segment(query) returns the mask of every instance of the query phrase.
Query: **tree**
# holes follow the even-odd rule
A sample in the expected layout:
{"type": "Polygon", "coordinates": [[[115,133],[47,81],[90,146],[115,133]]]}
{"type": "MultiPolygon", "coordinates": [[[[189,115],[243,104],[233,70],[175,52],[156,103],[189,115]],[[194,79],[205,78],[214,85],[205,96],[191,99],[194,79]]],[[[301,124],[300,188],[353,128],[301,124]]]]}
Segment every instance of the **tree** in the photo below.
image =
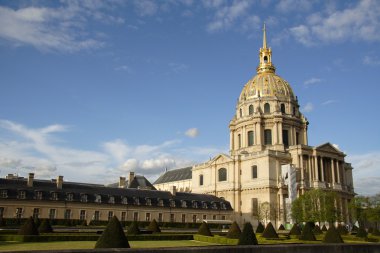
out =
{"type": "Polygon", "coordinates": [[[241,233],[240,227],[239,226],[236,222],[235,220],[230,227],[226,236],[228,238],[234,239],[238,239],[240,237],[241,233]]]}
{"type": "Polygon", "coordinates": [[[18,235],[39,235],[38,229],[37,228],[32,217],[31,217],[26,220],[26,221],[21,227],[18,232],[18,235]]]}
{"type": "Polygon", "coordinates": [[[198,233],[196,234],[207,236],[212,236],[212,234],[207,224],[208,223],[203,222],[200,227],[199,226],[198,233]]]}
{"type": "Polygon", "coordinates": [[[130,235],[136,235],[141,233],[139,228],[138,223],[137,221],[133,221],[129,227],[128,226],[127,234],[130,235]]]}
{"type": "Polygon", "coordinates": [[[95,248],[130,248],[130,246],[127,237],[126,237],[120,222],[115,215],[110,220],[106,228],[103,232],[101,236],[99,238],[96,243],[95,248]]]}
{"type": "Polygon", "coordinates": [[[263,222],[266,223],[267,223],[268,220],[276,220],[277,218],[277,205],[275,204],[271,204],[268,202],[264,202],[260,204],[258,208],[258,220],[263,222]]]}
{"type": "Polygon", "coordinates": [[[148,230],[153,232],[154,233],[160,233],[161,231],[155,219],[153,219],[150,223],[148,227],[148,230]]]}
{"type": "Polygon", "coordinates": [[[239,238],[238,245],[257,245],[258,243],[257,239],[252,227],[251,223],[248,222],[244,224],[243,230],[239,238]]]}

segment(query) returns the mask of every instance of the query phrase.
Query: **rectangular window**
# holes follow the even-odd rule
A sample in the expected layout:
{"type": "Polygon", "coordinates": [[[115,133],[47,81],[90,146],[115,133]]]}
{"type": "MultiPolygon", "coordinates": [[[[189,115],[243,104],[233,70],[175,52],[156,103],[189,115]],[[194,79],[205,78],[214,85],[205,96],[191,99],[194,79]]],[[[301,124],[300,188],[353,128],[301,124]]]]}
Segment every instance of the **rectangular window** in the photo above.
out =
{"type": "Polygon", "coordinates": [[[98,221],[100,220],[100,211],[95,211],[94,213],[93,220],[98,221]]]}
{"type": "Polygon", "coordinates": [[[108,220],[112,219],[113,215],[114,215],[113,211],[109,211],[108,214],[108,220]]]}
{"type": "Polygon", "coordinates": [[[285,147],[289,147],[289,139],[288,130],[284,130],[282,131],[283,143],[285,147]]]}
{"type": "Polygon", "coordinates": [[[17,219],[18,219],[22,218],[23,214],[23,208],[16,208],[16,215],[15,215],[17,219]]]}
{"type": "Polygon", "coordinates": [[[109,199],[108,203],[113,204],[115,203],[115,199],[114,196],[110,196],[109,199]]]}
{"type": "Polygon", "coordinates": [[[36,193],[35,191],[36,197],[37,200],[42,200],[43,198],[43,192],[39,191],[37,191],[36,193]]]}
{"type": "Polygon", "coordinates": [[[181,218],[182,223],[186,223],[186,214],[183,214],[182,213],[181,218]]]}
{"type": "Polygon", "coordinates": [[[138,212],[134,212],[133,215],[133,219],[134,221],[138,221],[138,212]]]}
{"type": "Polygon", "coordinates": [[[252,168],[252,178],[255,179],[257,178],[257,165],[253,165],[252,168]]]}
{"type": "Polygon", "coordinates": [[[203,216],[203,220],[207,220],[207,215],[204,214],[203,216]]]}
{"type": "Polygon", "coordinates": [[[214,215],[212,216],[213,220],[216,220],[216,215],[214,215]]]}
{"type": "Polygon", "coordinates": [[[26,192],[24,191],[19,191],[18,198],[21,199],[25,199],[26,197],[26,192]]]}
{"type": "Polygon", "coordinates": [[[54,200],[58,200],[58,193],[54,192],[51,194],[51,199],[54,200]]]}
{"type": "Polygon", "coordinates": [[[64,219],[68,220],[71,219],[71,209],[66,209],[64,213],[64,219]]]}
{"type": "Polygon", "coordinates": [[[175,222],[175,215],[171,213],[170,216],[170,222],[175,222]]]}
{"type": "Polygon", "coordinates": [[[146,204],[147,206],[151,206],[151,199],[149,198],[146,199],[146,204]]]}
{"type": "Polygon", "coordinates": [[[126,212],[122,211],[124,212],[121,212],[121,221],[126,221],[126,212]]]}
{"type": "Polygon", "coordinates": [[[202,186],[203,184],[203,175],[199,175],[199,185],[202,186]]]}
{"type": "Polygon", "coordinates": [[[0,192],[1,196],[1,198],[6,198],[9,196],[7,195],[8,191],[6,190],[1,190],[1,194],[0,192]]]}
{"type": "Polygon", "coordinates": [[[252,131],[248,131],[248,146],[253,146],[254,144],[254,132],[252,131]]]}
{"type": "Polygon", "coordinates": [[[95,201],[93,202],[97,203],[101,203],[102,201],[101,195],[97,194],[95,196],[95,201]]]}
{"type": "Polygon", "coordinates": [[[163,214],[161,213],[159,213],[158,218],[158,222],[163,222],[163,214]]]}
{"type": "Polygon", "coordinates": [[[241,146],[241,136],[242,135],[238,134],[238,147],[240,150],[241,146]]]}
{"type": "Polygon", "coordinates": [[[256,198],[252,198],[252,216],[258,216],[258,199],[256,198]]]}
{"type": "Polygon", "coordinates": [[[197,215],[193,215],[192,218],[193,223],[196,223],[197,219],[197,215]]]}
{"type": "Polygon", "coordinates": [[[151,214],[150,213],[146,213],[145,220],[145,221],[149,222],[151,219],[151,214]]]}
{"type": "Polygon", "coordinates": [[[264,132],[264,144],[267,145],[272,145],[272,137],[271,130],[269,129],[265,129],[264,132]]]}
{"type": "Polygon", "coordinates": [[[50,209],[49,212],[49,219],[52,220],[56,218],[56,209],[50,209]]]}
{"type": "Polygon", "coordinates": [[[40,209],[38,208],[34,208],[33,211],[33,219],[35,219],[39,218],[40,209]]]}
{"type": "Polygon", "coordinates": [[[86,210],[80,210],[80,220],[85,220],[86,218],[86,210]]]}
{"type": "Polygon", "coordinates": [[[87,202],[87,195],[86,194],[82,194],[81,197],[81,202],[85,202],[83,203],[87,202]]]}
{"type": "Polygon", "coordinates": [[[223,214],[221,217],[221,220],[225,220],[226,218],[225,214],[224,216],[223,214]]]}
{"type": "Polygon", "coordinates": [[[66,196],[66,200],[69,201],[73,201],[73,193],[68,193],[66,196]]]}
{"type": "Polygon", "coordinates": [[[296,145],[297,145],[301,144],[299,142],[299,134],[300,133],[296,132],[296,145]]]}

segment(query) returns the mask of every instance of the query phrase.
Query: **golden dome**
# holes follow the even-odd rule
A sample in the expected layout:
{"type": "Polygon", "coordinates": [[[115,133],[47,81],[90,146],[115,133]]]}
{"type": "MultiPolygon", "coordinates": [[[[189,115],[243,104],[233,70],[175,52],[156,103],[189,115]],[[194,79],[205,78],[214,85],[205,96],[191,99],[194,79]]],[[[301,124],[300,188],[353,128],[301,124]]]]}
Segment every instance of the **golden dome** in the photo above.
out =
{"type": "Polygon", "coordinates": [[[257,75],[247,82],[244,87],[239,98],[240,101],[244,101],[248,99],[262,97],[275,97],[281,99],[287,99],[296,100],[293,92],[288,82],[283,79],[279,76],[274,73],[276,69],[272,63],[272,53],[271,49],[267,46],[266,37],[266,31],[264,23],[263,34],[263,46],[260,50],[259,57],[259,65],[257,68],[257,75]]]}
{"type": "Polygon", "coordinates": [[[272,72],[263,72],[259,73],[246,83],[243,89],[239,98],[240,101],[249,100],[247,99],[262,97],[276,97],[280,99],[288,99],[295,100],[294,94],[288,82],[279,76],[272,72]]]}

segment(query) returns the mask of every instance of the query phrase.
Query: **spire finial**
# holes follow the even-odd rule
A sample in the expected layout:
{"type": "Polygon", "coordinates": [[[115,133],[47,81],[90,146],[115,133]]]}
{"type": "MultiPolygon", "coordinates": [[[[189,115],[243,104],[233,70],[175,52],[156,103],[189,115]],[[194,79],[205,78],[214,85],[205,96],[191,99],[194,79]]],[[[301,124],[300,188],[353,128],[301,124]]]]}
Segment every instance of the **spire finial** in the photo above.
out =
{"type": "Polygon", "coordinates": [[[263,30],[263,48],[266,49],[267,48],[266,33],[266,28],[265,23],[264,21],[263,30]]]}

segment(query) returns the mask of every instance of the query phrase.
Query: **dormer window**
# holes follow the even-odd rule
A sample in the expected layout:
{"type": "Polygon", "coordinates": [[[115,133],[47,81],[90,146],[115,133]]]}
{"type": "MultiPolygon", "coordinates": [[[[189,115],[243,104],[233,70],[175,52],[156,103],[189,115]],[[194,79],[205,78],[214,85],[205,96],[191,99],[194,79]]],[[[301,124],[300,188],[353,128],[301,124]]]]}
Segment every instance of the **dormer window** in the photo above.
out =
{"type": "Polygon", "coordinates": [[[25,199],[26,197],[26,192],[22,190],[23,191],[19,191],[18,194],[18,198],[21,199],[25,199]]]}
{"type": "Polygon", "coordinates": [[[15,217],[15,218],[19,219],[22,218],[23,214],[23,208],[16,208],[15,217]]]}
{"type": "Polygon", "coordinates": [[[135,197],[134,200],[135,205],[140,205],[140,202],[138,197],[135,197]]]}
{"type": "Polygon", "coordinates": [[[170,207],[175,207],[176,206],[175,201],[176,200],[170,200],[170,207]]]}
{"type": "Polygon", "coordinates": [[[184,199],[181,203],[181,207],[184,208],[188,207],[187,206],[186,200],[185,202],[184,199]]]}
{"type": "Polygon", "coordinates": [[[220,203],[221,209],[226,210],[227,208],[226,209],[226,204],[223,202],[220,203]]]}
{"type": "Polygon", "coordinates": [[[38,200],[42,200],[43,198],[43,192],[41,191],[36,191],[35,194],[35,199],[38,200]]]}
{"type": "Polygon", "coordinates": [[[212,204],[212,209],[218,209],[217,204],[218,203],[214,202],[212,204]]]}
{"type": "Polygon", "coordinates": [[[164,206],[164,201],[161,199],[159,199],[158,202],[158,206],[164,206]]]}
{"type": "Polygon", "coordinates": [[[193,208],[198,208],[198,202],[197,201],[193,201],[192,206],[193,204],[193,208]]]}
{"type": "Polygon", "coordinates": [[[51,200],[58,200],[58,193],[56,192],[52,192],[51,195],[51,200]]]}
{"type": "Polygon", "coordinates": [[[73,193],[68,193],[66,196],[66,200],[69,201],[73,201],[74,198],[73,193]]]}
{"type": "Polygon", "coordinates": [[[208,207],[207,202],[202,202],[202,208],[204,209],[208,209],[208,207]]]}
{"type": "Polygon", "coordinates": [[[109,199],[108,203],[113,204],[115,203],[115,197],[114,196],[110,196],[109,199]]]}
{"type": "Polygon", "coordinates": [[[3,198],[8,198],[8,190],[4,189],[5,190],[1,190],[0,193],[0,197],[3,198]]]}
{"type": "Polygon", "coordinates": [[[150,198],[146,198],[146,205],[151,206],[152,204],[151,203],[151,199],[150,198]]]}
{"type": "Polygon", "coordinates": [[[122,197],[122,204],[128,205],[126,204],[128,204],[128,200],[127,197],[122,197]]]}
{"type": "Polygon", "coordinates": [[[99,194],[95,194],[95,198],[94,202],[97,203],[101,203],[102,201],[101,195],[99,194]]]}
{"type": "Polygon", "coordinates": [[[87,194],[82,194],[81,197],[81,202],[86,203],[88,201],[88,197],[87,194]]]}

